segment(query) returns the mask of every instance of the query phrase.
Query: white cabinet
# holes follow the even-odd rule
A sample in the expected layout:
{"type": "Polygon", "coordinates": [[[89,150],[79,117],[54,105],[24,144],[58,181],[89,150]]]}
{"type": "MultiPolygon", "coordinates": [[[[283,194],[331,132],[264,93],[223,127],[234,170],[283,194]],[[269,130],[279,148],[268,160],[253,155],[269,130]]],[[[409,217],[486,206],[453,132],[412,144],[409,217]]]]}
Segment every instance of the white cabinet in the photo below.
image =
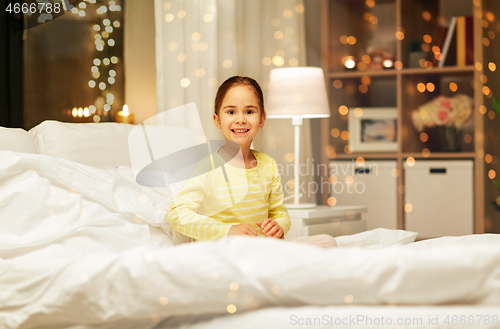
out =
{"type": "Polygon", "coordinates": [[[362,232],[366,230],[366,222],[362,218],[362,214],[366,212],[366,207],[358,206],[316,206],[315,208],[307,209],[287,209],[292,223],[290,230],[284,239],[288,239],[296,237],[309,236],[320,234],[328,234],[334,237],[342,235],[349,235],[362,232]]]}
{"type": "Polygon", "coordinates": [[[365,216],[368,230],[378,228],[397,229],[397,162],[394,160],[366,160],[363,165],[359,166],[353,161],[334,160],[336,161],[330,161],[330,176],[333,176],[334,184],[330,186],[331,190],[330,195],[336,199],[336,204],[340,206],[347,205],[367,206],[367,213],[365,216]]]}
{"type": "Polygon", "coordinates": [[[405,165],[405,184],[406,188],[405,199],[405,229],[419,233],[418,238],[430,238],[451,235],[473,234],[473,160],[417,160],[413,166],[405,165]]]}

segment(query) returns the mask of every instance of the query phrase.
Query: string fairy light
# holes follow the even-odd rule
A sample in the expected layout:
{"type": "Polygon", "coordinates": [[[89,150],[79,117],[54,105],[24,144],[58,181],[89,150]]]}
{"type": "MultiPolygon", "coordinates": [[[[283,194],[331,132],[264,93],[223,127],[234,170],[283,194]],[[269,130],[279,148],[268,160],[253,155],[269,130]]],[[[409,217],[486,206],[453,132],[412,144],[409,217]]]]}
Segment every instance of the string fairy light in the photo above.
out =
{"type": "Polygon", "coordinates": [[[95,90],[99,94],[91,105],[80,108],[75,107],[73,110],[68,110],[67,113],[74,118],[91,117],[94,122],[109,121],[112,117],[110,114],[113,104],[116,103],[116,96],[112,93],[111,89],[119,77],[119,73],[113,65],[119,64],[119,57],[112,53],[121,39],[112,36],[122,25],[122,16],[115,17],[117,13],[122,11],[121,1],[91,0],[85,0],[81,2],[76,6],[72,5],[66,0],[61,1],[65,12],[82,17],[91,16],[96,16],[91,14],[93,10],[99,17],[91,26],[91,30],[94,34],[94,44],[96,51],[96,55],[92,60],[89,71],[92,76],[88,83],[88,87],[95,90]]]}

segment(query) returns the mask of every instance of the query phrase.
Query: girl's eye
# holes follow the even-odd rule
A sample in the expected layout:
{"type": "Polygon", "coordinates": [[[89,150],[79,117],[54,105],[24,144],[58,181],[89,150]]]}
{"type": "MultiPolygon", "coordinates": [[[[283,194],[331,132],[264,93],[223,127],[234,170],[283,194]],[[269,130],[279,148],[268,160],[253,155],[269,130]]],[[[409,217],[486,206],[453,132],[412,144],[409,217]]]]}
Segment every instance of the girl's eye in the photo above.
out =
{"type": "Polygon", "coordinates": [[[227,113],[230,114],[234,114],[234,110],[228,110],[227,113]]]}
{"type": "Polygon", "coordinates": [[[255,112],[252,110],[248,110],[247,111],[246,110],[247,114],[251,114],[255,112]]]}

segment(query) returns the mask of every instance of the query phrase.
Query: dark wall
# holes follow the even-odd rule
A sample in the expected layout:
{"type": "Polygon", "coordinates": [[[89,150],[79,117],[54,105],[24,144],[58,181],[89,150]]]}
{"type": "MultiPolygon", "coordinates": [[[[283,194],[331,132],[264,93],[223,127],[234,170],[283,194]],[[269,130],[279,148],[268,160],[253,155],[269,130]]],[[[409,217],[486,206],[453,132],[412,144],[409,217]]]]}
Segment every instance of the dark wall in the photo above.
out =
{"type": "Polygon", "coordinates": [[[123,50],[123,10],[124,6],[122,0],[113,0],[122,7],[122,11],[113,11],[109,10],[104,14],[98,14],[96,9],[102,6],[109,7],[111,0],[97,0],[95,4],[86,1],[85,16],[76,15],[70,12],[63,15],[58,18],[27,30],[24,39],[24,79],[23,83],[24,95],[24,126],[28,130],[46,120],[55,120],[65,122],[95,122],[94,113],[87,117],[73,117],[71,113],[73,108],[90,108],[94,105],[100,122],[114,121],[115,113],[122,109],[124,90],[123,50]],[[120,22],[119,27],[113,26],[112,31],[106,37],[102,36],[106,27],[103,23],[105,19],[115,22],[120,22]],[[96,37],[104,39],[106,45],[101,52],[96,49],[96,37]],[[104,110],[108,94],[112,94],[114,99],[110,104],[108,111],[104,110]],[[108,83],[111,70],[116,73],[115,83],[108,83]],[[117,63],[105,63],[105,59],[109,60],[114,57],[119,59],[117,63]],[[93,67],[98,68],[99,76],[95,77],[92,72],[93,67]],[[98,87],[99,83],[106,83],[106,89],[102,90],[98,87]],[[111,39],[115,41],[115,46],[108,46],[107,41],[111,39]],[[92,88],[89,84],[90,80],[98,85],[92,88]],[[99,32],[94,29],[96,25],[100,26],[99,32]],[[96,58],[100,64],[93,64],[96,58]]]}
{"type": "MultiPolygon", "coordinates": [[[[320,44],[321,40],[320,21],[320,1],[316,0],[304,0],[305,14],[305,21],[307,57],[307,66],[321,67],[321,55],[320,44]]],[[[310,119],[311,126],[313,157],[316,163],[321,163],[321,119],[310,119]]],[[[321,193],[316,193],[316,203],[319,205],[323,204],[322,196],[321,193]]],[[[321,181],[322,177],[316,174],[315,181],[319,186],[322,186],[321,181]]],[[[325,72],[326,75],[329,72],[325,72]]]]}
{"type": "Polygon", "coordinates": [[[485,172],[484,176],[485,184],[485,198],[484,202],[485,208],[485,231],[491,233],[500,233],[500,207],[497,207],[490,203],[497,201],[500,196],[500,190],[497,190],[493,182],[488,176],[490,170],[494,170],[496,174],[495,180],[499,181],[500,173],[500,113],[496,111],[493,105],[492,96],[500,100],[500,76],[498,73],[500,66],[498,50],[500,49],[500,26],[498,23],[498,17],[500,10],[500,1],[496,0],[483,0],[483,7],[486,18],[489,18],[488,13],[498,16],[493,21],[488,21],[488,26],[483,29],[483,37],[491,38],[489,46],[483,48],[484,64],[483,68],[484,74],[487,78],[485,85],[489,87],[491,91],[488,97],[484,97],[484,102],[489,114],[484,116],[485,146],[485,153],[489,154],[493,157],[493,161],[485,165],[485,172]],[[491,70],[489,63],[495,63],[495,69],[491,70]]]}
{"type": "Polygon", "coordinates": [[[8,0],[0,0],[1,7],[0,14],[0,126],[22,128],[23,126],[23,60],[23,34],[22,29],[23,23],[23,19],[22,15],[10,15],[5,10],[8,0]],[[14,32],[13,28],[19,32],[14,32]]]}

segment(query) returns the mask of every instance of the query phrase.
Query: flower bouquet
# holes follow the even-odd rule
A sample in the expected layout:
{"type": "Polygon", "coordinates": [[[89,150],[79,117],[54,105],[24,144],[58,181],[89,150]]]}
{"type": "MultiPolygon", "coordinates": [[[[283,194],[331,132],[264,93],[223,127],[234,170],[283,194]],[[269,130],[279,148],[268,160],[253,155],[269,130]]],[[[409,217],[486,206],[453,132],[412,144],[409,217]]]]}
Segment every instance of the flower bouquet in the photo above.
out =
{"type": "Polygon", "coordinates": [[[425,128],[438,127],[443,127],[448,151],[459,151],[460,147],[460,137],[464,128],[469,125],[472,119],[473,109],[473,101],[471,97],[463,94],[459,94],[453,97],[439,96],[421,106],[411,114],[415,128],[421,133],[425,128]]]}

